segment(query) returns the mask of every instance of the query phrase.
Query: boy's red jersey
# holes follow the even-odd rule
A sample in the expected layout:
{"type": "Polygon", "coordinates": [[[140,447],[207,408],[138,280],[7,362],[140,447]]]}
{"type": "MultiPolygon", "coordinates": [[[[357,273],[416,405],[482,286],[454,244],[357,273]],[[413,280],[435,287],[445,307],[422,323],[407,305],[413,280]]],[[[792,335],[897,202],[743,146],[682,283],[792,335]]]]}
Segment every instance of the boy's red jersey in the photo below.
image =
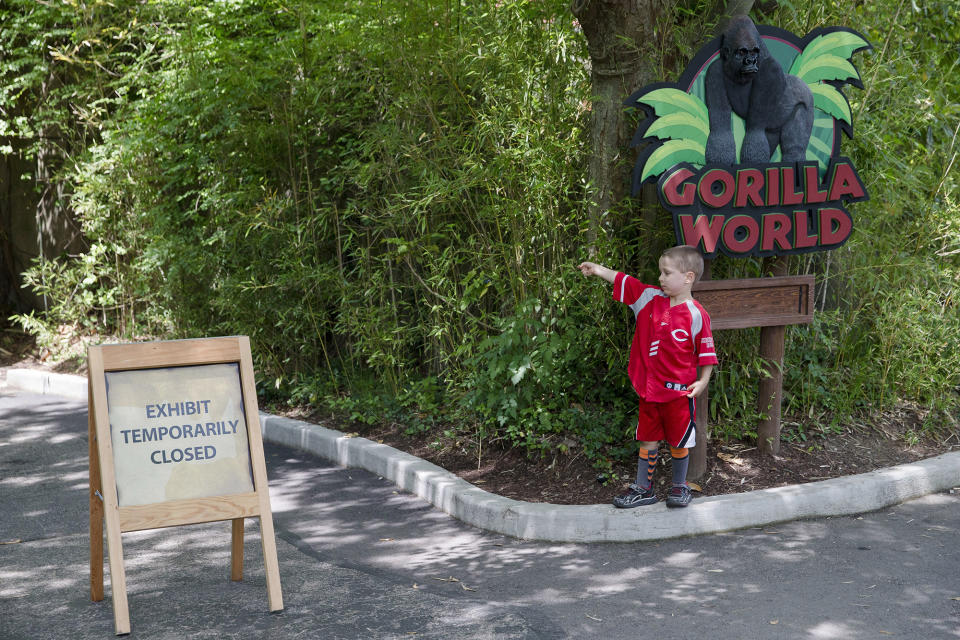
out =
{"type": "Polygon", "coordinates": [[[631,347],[628,374],[637,393],[648,402],[667,402],[686,395],[687,386],[697,380],[697,367],[718,364],[708,314],[699,303],[692,299],[671,307],[669,298],[660,288],[645,284],[623,273],[617,273],[614,280],[613,299],[630,306],[635,316],[635,331],[631,347]]]}

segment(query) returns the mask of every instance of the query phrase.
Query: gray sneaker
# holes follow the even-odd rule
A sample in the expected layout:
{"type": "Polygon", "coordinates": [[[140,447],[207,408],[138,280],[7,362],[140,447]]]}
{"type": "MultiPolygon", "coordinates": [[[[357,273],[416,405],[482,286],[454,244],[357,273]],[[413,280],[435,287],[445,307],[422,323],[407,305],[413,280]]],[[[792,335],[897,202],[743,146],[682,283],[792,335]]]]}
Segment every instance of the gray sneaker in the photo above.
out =
{"type": "Polygon", "coordinates": [[[656,503],[658,500],[656,495],[652,486],[646,489],[634,484],[630,484],[627,492],[617,496],[613,499],[613,505],[618,508],[632,508],[656,503]]]}
{"type": "Polygon", "coordinates": [[[669,507],[684,507],[688,506],[692,499],[692,495],[691,491],[687,485],[681,485],[672,487],[666,500],[666,505],[669,507]]]}

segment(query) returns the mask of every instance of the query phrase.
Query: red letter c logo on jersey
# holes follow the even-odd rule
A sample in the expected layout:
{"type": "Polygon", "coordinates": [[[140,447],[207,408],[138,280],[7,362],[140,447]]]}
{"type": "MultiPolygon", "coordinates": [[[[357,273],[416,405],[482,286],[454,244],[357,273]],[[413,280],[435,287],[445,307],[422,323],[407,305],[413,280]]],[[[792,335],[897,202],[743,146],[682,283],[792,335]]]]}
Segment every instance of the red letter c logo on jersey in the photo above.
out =
{"type": "Polygon", "coordinates": [[[671,334],[677,342],[686,342],[689,338],[689,333],[683,329],[678,329],[671,331],[671,334]]]}

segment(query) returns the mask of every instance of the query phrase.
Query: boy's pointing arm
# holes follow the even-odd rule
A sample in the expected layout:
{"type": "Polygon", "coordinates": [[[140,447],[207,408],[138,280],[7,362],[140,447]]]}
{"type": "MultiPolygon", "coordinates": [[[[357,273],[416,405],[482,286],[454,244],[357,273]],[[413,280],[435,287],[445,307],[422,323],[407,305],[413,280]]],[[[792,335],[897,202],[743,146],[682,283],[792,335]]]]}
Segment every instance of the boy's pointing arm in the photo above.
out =
{"type": "Polygon", "coordinates": [[[582,272],[585,277],[594,276],[599,277],[612,284],[616,276],[617,272],[601,265],[590,262],[583,262],[576,267],[582,272]]]}

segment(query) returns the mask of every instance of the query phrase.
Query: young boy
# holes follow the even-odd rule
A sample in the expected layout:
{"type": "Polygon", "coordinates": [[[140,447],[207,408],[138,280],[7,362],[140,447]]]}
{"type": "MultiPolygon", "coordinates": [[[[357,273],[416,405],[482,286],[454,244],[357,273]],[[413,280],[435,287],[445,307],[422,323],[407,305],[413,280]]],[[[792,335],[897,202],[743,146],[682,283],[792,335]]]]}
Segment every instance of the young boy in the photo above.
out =
{"type": "Polygon", "coordinates": [[[613,284],[613,299],[630,306],[635,316],[635,330],[630,352],[628,375],[639,398],[639,415],[636,436],[640,447],[636,483],[629,486],[629,491],[614,498],[613,505],[619,508],[631,508],[658,502],[652,483],[660,440],[667,440],[673,460],[673,484],[666,501],[668,507],[685,507],[691,502],[691,492],[686,482],[689,448],[695,446],[694,399],[706,390],[713,367],[717,362],[708,314],[691,296],[691,288],[703,272],[703,258],[693,246],[676,246],[665,251],[659,261],[659,288],[641,283],[634,278],[591,262],[584,262],[577,266],[585,276],[597,276],[613,284]]]}

